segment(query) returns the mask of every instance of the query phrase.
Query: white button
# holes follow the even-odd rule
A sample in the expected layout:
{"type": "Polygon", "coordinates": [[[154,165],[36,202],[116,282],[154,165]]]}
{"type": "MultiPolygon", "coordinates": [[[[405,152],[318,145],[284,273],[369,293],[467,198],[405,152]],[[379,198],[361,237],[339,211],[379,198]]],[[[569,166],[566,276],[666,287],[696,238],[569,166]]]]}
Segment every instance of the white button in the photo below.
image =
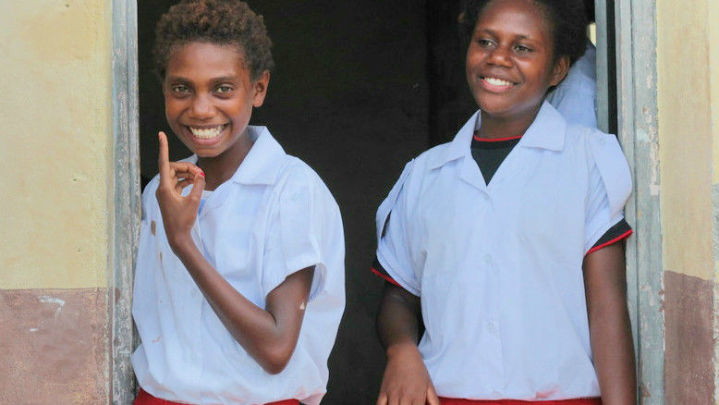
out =
{"type": "Polygon", "coordinates": [[[497,335],[498,334],[498,330],[497,323],[494,321],[488,321],[487,324],[487,329],[489,333],[493,335],[497,335]]]}
{"type": "Polygon", "coordinates": [[[485,253],[484,260],[487,265],[491,265],[492,263],[492,259],[491,255],[485,253]]]}

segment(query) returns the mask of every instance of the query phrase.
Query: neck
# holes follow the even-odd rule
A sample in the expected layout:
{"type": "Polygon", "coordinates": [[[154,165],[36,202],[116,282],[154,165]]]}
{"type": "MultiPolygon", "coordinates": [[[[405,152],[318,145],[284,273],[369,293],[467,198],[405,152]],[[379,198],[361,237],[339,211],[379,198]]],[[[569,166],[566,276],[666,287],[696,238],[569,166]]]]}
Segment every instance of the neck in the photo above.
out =
{"type": "Polygon", "coordinates": [[[491,139],[496,138],[505,138],[523,136],[526,131],[533,122],[539,112],[540,104],[537,108],[529,113],[522,114],[521,116],[494,116],[481,110],[481,125],[478,131],[478,137],[485,138],[491,139]]]}
{"type": "Polygon", "coordinates": [[[205,174],[206,185],[205,189],[209,191],[213,190],[232,177],[248,153],[251,148],[253,143],[249,137],[246,131],[234,144],[220,155],[213,157],[198,157],[197,165],[202,169],[205,174]]]}

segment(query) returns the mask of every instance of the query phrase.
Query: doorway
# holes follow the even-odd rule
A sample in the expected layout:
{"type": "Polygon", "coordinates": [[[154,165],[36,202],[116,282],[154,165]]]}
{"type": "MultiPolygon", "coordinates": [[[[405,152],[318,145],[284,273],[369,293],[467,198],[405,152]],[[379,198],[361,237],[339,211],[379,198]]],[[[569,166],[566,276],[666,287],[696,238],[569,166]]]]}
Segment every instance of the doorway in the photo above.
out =
{"type": "MultiPolygon", "coordinates": [[[[400,173],[404,163],[430,146],[450,139],[475,108],[464,82],[463,55],[455,29],[460,0],[408,0],[339,2],[327,0],[300,1],[249,1],[251,7],[263,16],[274,44],[273,53],[276,63],[265,105],[253,114],[252,124],[267,125],[286,151],[306,161],[325,181],[341,207],[345,224],[347,253],[346,264],[347,306],[330,362],[330,382],[324,404],[365,404],[375,402],[385,360],[374,331],[374,317],[383,284],[368,271],[374,255],[374,211],[400,173]]],[[[642,349],[646,338],[652,348],[663,343],[662,316],[650,297],[661,289],[661,238],[655,235],[658,226],[649,216],[638,222],[636,207],[658,210],[658,200],[651,190],[651,173],[642,160],[651,153],[652,144],[635,142],[635,132],[645,130],[656,118],[656,93],[634,82],[633,78],[656,73],[654,49],[656,40],[654,4],[649,0],[597,0],[599,105],[605,104],[604,129],[616,129],[635,173],[635,194],[627,209],[627,217],[635,226],[635,237],[629,241],[627,253],[629,293],[642,386],[652,394],[641,403],[660,403],[662,395],[661,373],[664,359],[642,349]],[[638,313],[647,314],[640,328],[638,313]]],[[[121,98],[116,109],[116,190],[123,198],[117,201],[113,291],[119,291],[113,311],[113,334],[122,344],[113,346],[113,403],[125,403],[133,391],[128,361],[132,325],[129,311],[134,245],[139,221],[137,177],[151,178],[156,172],[156,132],[166,128],[159,83],[149,70],[154,22],[175,0],[129,0],[113,2],[116,59],[113,69],[121,98]],[[137,130],[136,98],[139,93],[139,136],[137,130]]],[[[171,139],[170,149],[173,159],[189,154],[179,142],[171,139]]]]}

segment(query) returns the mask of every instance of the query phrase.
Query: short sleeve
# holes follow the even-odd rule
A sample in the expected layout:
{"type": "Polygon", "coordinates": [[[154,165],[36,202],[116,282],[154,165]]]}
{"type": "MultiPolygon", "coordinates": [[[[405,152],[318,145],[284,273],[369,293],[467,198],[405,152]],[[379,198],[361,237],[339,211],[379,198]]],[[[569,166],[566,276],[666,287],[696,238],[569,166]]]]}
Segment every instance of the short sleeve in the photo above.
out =
{"type": "Polygon", "coordinates": [[[376,255],[378,262],[391,278],[404,289],[417,296],[421,295],[421,287],[415,272],[411,255],[412,243],[408,230],[408,221],[407,202],[409,198],[409,192],[405,186],[414,162],[409,162],[400,177],[378,209],[376,219],[378,245],[376,255]]]}
{"type": "Polygon", "coordinates": [[[310,299],[317,295],[323,288],[327,270],[322,251],[324,232],[328,225],[339,215],[335,206],[329,206],[313,176],[309,173],[292,173],[282,185],[271,213],[266,235],[266,242],[261,280],[263,292],[265,296],[278,286],[290,275],[305,268],[314,267],[314,275],[310,295],[310,299]]]}
{"type": "Polygon", "coordinates": [[[590,167],[587,193],[585,217],[585,238],[584,248],[587,253],[603,235],[612,227],[624,219],[623,209],[632,189],[631,178],[629,168],[618,142],[614,136],[597,131],[590,135],[588,144],[593,162],[590,167]]]}

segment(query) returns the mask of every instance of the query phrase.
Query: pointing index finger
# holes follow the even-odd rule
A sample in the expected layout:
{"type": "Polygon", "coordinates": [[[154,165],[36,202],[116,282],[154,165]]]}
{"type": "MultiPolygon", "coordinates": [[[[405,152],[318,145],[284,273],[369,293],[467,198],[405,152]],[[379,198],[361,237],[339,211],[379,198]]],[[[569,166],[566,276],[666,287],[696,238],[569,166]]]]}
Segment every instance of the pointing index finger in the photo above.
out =
{"type": "Polygon", "coordinates": [[[160,181],[165,182],[169,181],[170,173],[169,154],[168,147],[168,143],[166,134],[162,130],[158,134],[159,145],[158,164],[158,168],[160,176],[160,181]]]}

